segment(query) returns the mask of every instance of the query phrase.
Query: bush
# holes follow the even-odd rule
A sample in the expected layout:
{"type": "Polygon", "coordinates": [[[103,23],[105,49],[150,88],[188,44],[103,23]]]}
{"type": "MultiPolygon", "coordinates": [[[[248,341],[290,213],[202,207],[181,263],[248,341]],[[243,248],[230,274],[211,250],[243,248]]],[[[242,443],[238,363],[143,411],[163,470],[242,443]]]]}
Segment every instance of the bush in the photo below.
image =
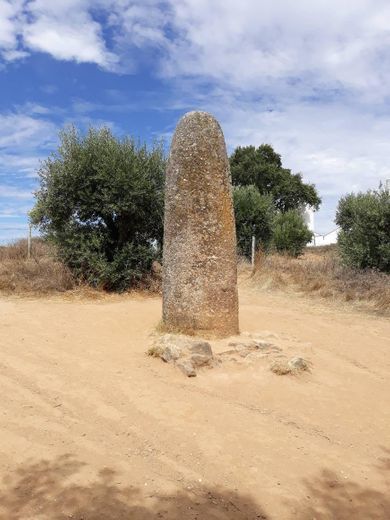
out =
{"type": "Polygon", "coordinates": [[[261,245],[262,249],[267,249],[270,243],[272,236],[272,225],[275,212],[272,196],[260,194],[259,190],[255,186],[251,185],[234,188],[233,194],[236,224],[237,241],[239,252],[245,256],[250,257],[252,236],[256,237],[257,248],[261,245]]]}
{"type": "Polygon", "coordinates": [[[278,251],[296,257],[300,255],[307,244],[311,240],[313,235],[305,223],[301,213],[297,210],[290,210],[284,213],[278,213],[274,220],[273,239],[273,246],[278,251]]]}
{"type": "Polygon", "coordinates": [[[336,217],[336,222],[341,228],[338,239],[339,248],[344,263],[350,266],[358,268],[376,268],[385,272],[390,272],[390,191],[382,189],[376,191],[370,191],[366,193],[352,194],[342,198],[339,202],[336,217]]]}
{"type": "Polygon", "coordinates": [[[111,290],[122,291],[140,282],[150,270],[153,260],[159,258],[163,233],[163,199],[165,159],[161,146],[155,145],[151,150],[129,138],[120,140],[115,138],[108,128],[90,129],[85,136],[80,135],[73,127],[60,133],[60,145],[56,153],[44,161],[39,171],[40,187],[36,194],[36,202],[31,214],[31,220],[56,246],[60,257],[76,276],[92,285],[111,290]]]}

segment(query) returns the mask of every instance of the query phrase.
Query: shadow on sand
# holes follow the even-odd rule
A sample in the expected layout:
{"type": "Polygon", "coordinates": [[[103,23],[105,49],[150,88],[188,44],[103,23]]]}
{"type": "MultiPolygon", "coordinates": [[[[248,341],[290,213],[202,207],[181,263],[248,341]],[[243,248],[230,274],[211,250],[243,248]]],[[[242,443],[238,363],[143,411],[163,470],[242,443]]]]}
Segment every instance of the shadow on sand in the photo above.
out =
{"type": "Polygon", "coordinates": [[[376,489],[367,481],[365,485],[343,478],[339,472],[324,470],[315,478],[303,481],[306,496],[306,505],[298,507],[290,501],[286,502],[292,510],[296,511],[296,515],[290,517],[303,520],[390,520],[390,451],[382,447],[384,455],[375,466],[378,476],[382,481],[381,489],[387,489],[387,493],[376,489]]]}
{"type": "MultiPolygon", "coordinates": [[[[180,520],[272,520],[294,519],[303,520],[390,520],[390,495],[355,482],[343,481],[332,471],[324,470],[319,476],[304,483],[305,498],[296,501],[285,499],[286,516],[271,516],[249,496],[221,488],[195,488],[190,491],[180,491],[172,495],[151,494],[132,486],[124,486],[118,482],[119,477],[115,471],[107,469],[102,470],[96,479],[88,485],[77,484],[77,476],[86,466],[68,454],[51,462],[45,461],[21,467],[3,481],[0,492],[0,520],[149,520],[153,519],[180,520]]],[[[386,457],[381,460],[377,468],[390,490],[390,453],[386,451],[386,457]]]]}
{"type": "Polygon", "coordinates": [[[179,492],[173,495],[148,495],[145,491],[135,487],[118,485],[119,476],[115,471],[108,469],[102,470],[94,481],[88,485],[75,484],[75,477],[86,466],[69,455],[65,455],[52,462],[45,461],[21,467],[11,476],[3,480],[3,484],[0,493],[0,520],[140,520],[163,519],[169,520],[198,519],[220,520],[225,519],[269,519],[250,497],[218,488],[179,492]]]}

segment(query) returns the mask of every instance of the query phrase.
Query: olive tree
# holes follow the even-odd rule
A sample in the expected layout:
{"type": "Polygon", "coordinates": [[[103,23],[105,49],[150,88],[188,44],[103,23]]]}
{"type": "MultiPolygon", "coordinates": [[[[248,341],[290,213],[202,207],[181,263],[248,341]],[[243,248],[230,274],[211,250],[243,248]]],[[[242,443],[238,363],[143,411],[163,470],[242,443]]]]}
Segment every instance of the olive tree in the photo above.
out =
{"type": "Polygon", "coordinates": [[[376,191],[369,191],[365,193],[350,194],[340,199],[336,214],[336,223],[341,228],[338,238],[339,249],[344,262],[348,265],[358,268],[375,268],[385,272],[390,272],[390,191],[381,188],[376,191]]]}
{"type": "Polygon", "coordinates": [[[159,256],[163,233],[163,200],[165,161],[162,145],[156,144],[150,148],[130,138],[117,139],[108,128],[90,129],[84,136],[73,127],[60,132],[60,145],[54,154],[42,163],[38,172],[40,185],[35,194],[35,205],[30,215],[32,223],[38,226],[45,236],[57,246],[59,256],[72,270],[75,276],[93,285],[107,289],[121,291],[139,282],[150,269],[152,261],[159,256]]]}

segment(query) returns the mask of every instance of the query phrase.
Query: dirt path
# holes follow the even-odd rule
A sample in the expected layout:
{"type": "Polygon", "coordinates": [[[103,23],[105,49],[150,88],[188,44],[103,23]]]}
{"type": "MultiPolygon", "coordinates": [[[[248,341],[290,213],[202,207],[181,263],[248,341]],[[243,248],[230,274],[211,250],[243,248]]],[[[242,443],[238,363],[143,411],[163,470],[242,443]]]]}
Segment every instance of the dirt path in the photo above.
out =
{"type": "Polygon", "coordinates": [[[390,320],[317,305],[294,296],[259,293],[247,286],[242,288],[240,299],[241,330],[267,334],[286,356],[302,355],[313,363],[312,371],[297,377],[276,375],[270,372],[268,358],[251,364],[223,365],[188,380],[172,366],[146,356],[150,333],[159,320],[161,303],[157,298],[115,297],[99,301],[54,299],[46,300],[0,299],[0,477],[0,520],[60,520],[189,519],[390,519],[390,320]]]}

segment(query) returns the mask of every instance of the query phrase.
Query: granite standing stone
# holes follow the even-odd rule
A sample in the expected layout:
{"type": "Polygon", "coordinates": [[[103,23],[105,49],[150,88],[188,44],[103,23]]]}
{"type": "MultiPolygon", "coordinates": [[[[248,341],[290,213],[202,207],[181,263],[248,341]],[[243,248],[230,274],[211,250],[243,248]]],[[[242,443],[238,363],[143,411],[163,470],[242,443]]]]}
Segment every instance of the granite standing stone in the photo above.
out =
{"type": "Polygon", "coordinates": [[[190,112],[179,121],[172,141],[166,176],[163,266],[163,322],[167,328],[188,332],[204,333],[220,336],[226,336],[238,333],[238,308],[236,240],[230,170],[223,133],[219,124],[213,116],[204,112],[190,112]]]}

